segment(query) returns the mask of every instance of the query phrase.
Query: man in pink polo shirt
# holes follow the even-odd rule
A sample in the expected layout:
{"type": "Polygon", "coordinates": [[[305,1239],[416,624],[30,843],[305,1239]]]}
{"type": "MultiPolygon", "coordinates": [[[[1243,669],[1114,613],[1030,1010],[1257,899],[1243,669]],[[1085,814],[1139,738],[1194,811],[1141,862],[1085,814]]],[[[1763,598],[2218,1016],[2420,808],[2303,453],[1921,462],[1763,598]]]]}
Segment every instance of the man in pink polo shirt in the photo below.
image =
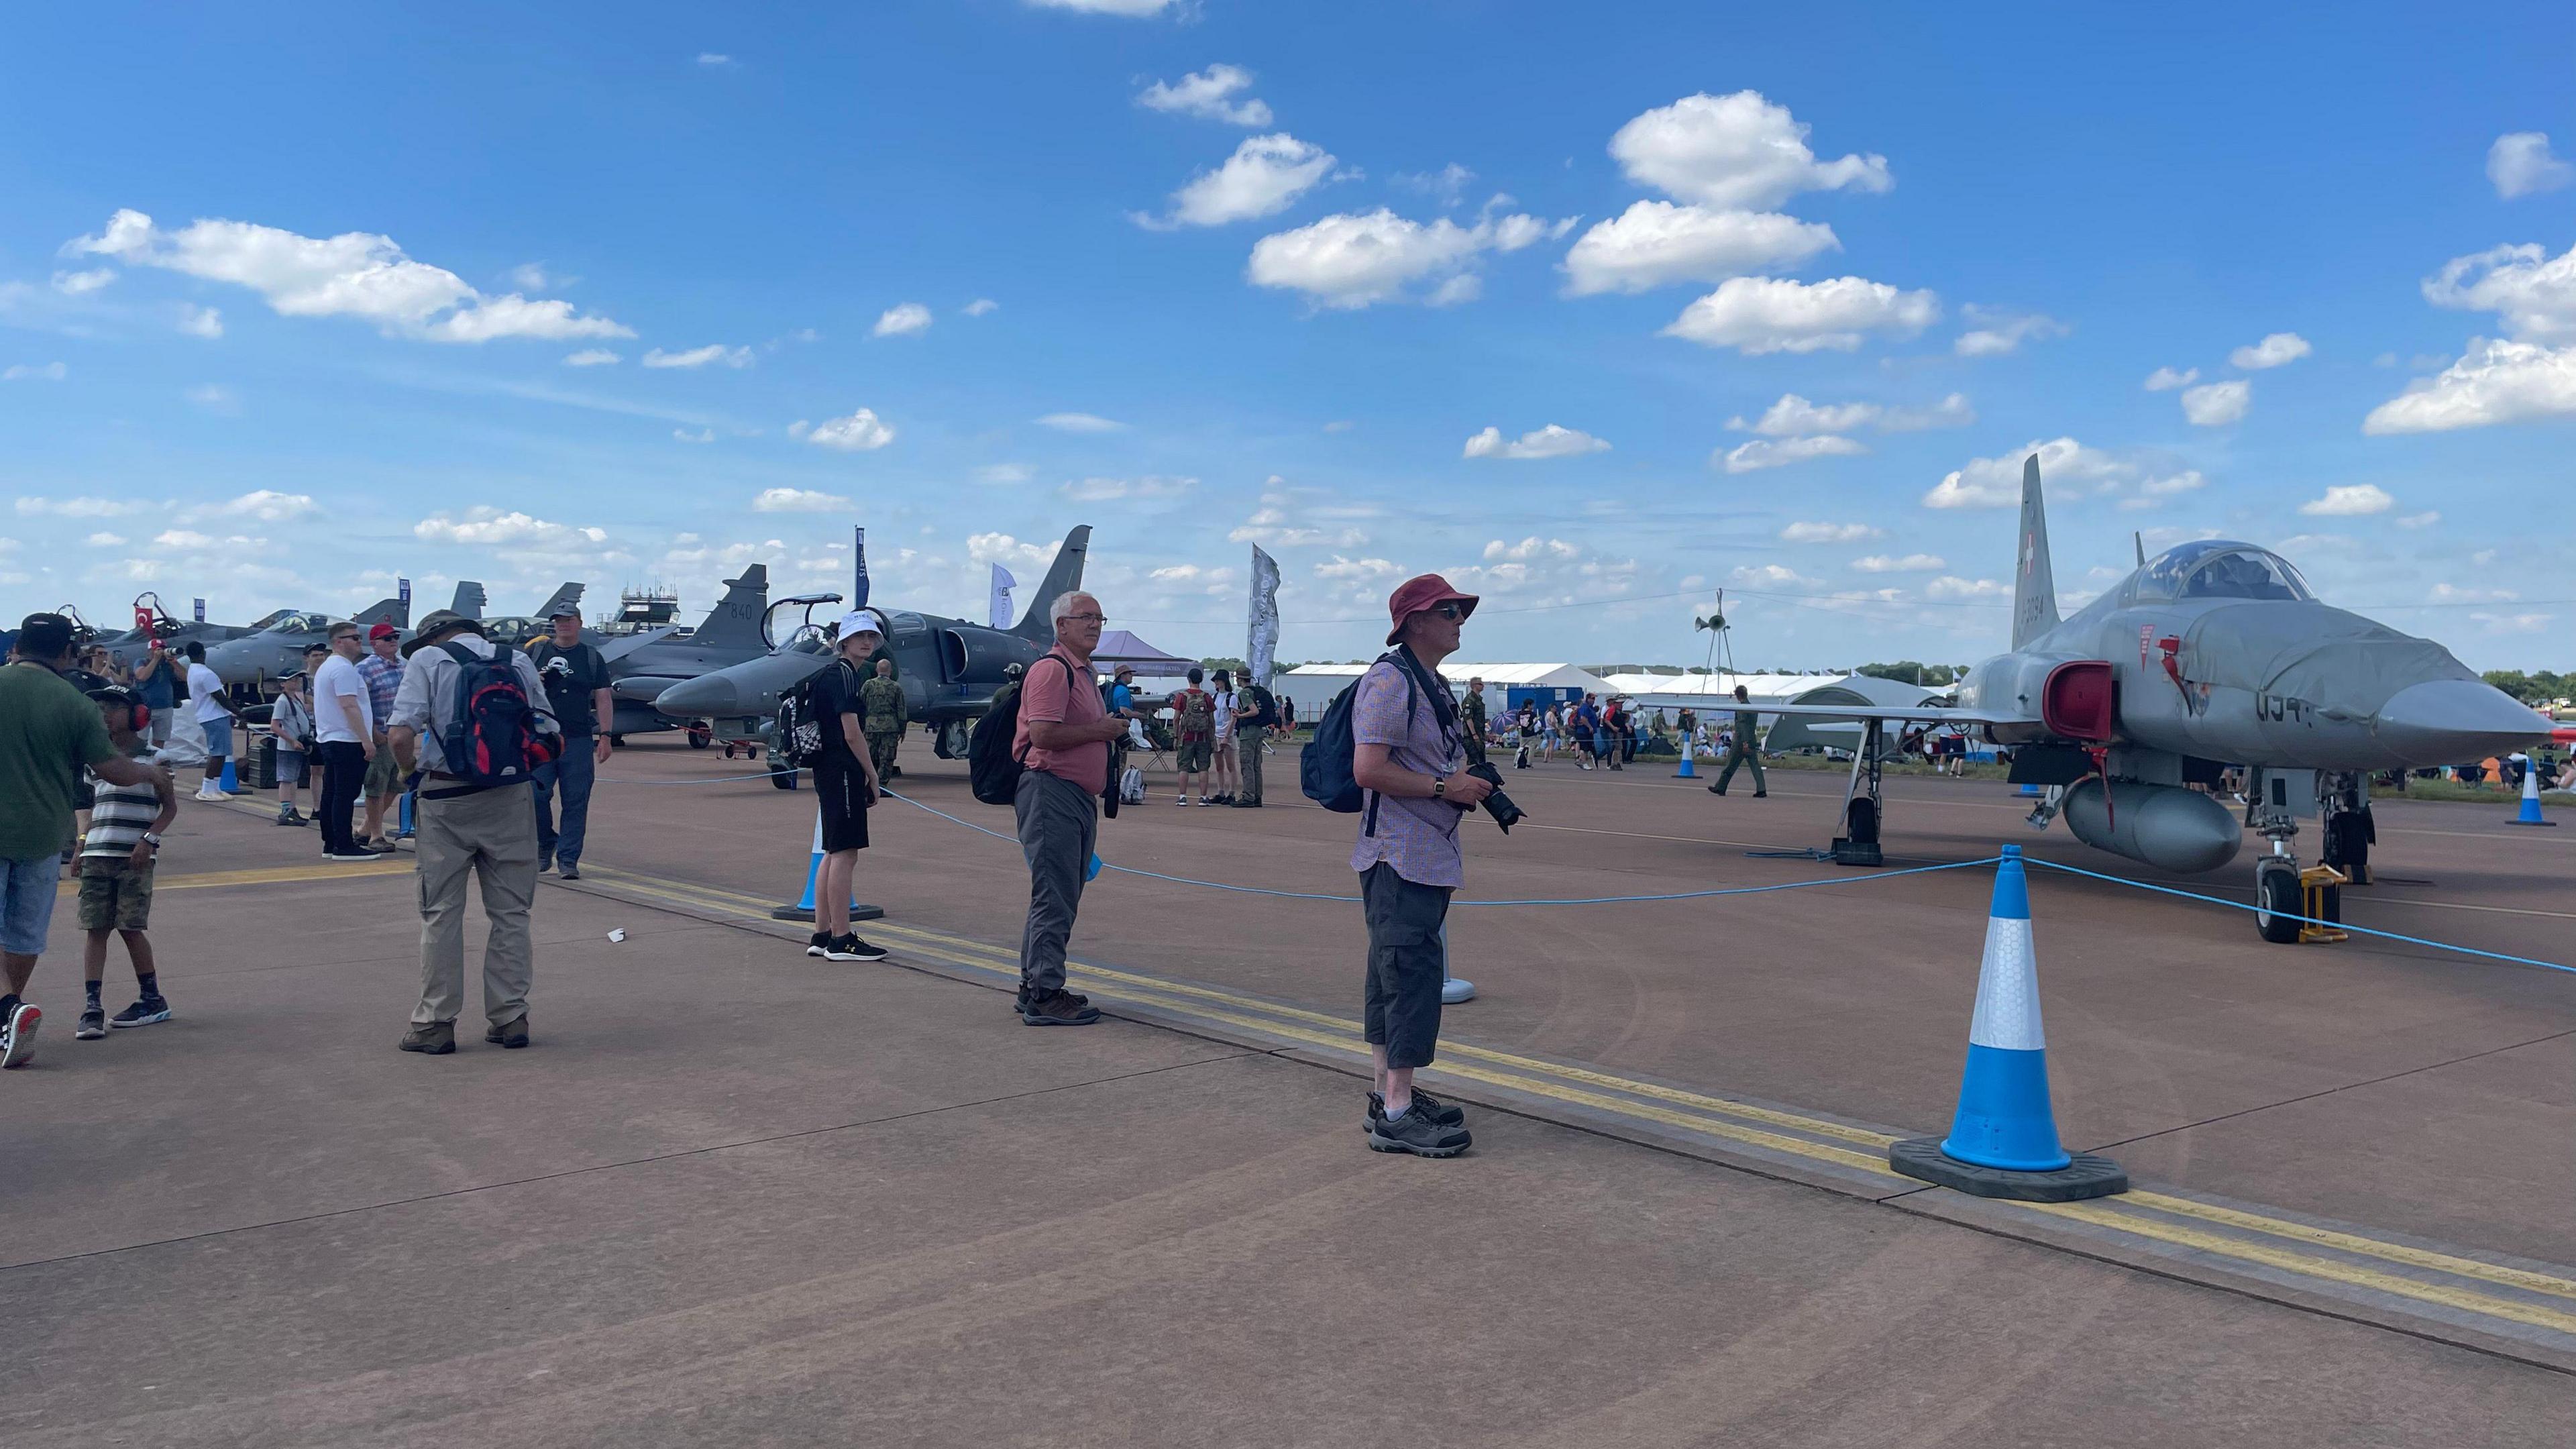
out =
{"type": "Polygon", "coordinates": [[[1108,710],[1094,679],[1091,660],[1106,621],[1098,601],[1088,593],[1071,591],[1050,606],[1057,644],[1028,669],[1022,681],[1014,754],[1025,766],[1014,797],[1017,832],[1033,880],[1023,940],[1018,1008],[1025,1025],[1091,1025],[1101,1015],[1083,996],[1064,990],[1066,950],[1097,836],[1097,803],[1108,784],[1110,741],[1127,733],[1127,719],[1108,710]]]}

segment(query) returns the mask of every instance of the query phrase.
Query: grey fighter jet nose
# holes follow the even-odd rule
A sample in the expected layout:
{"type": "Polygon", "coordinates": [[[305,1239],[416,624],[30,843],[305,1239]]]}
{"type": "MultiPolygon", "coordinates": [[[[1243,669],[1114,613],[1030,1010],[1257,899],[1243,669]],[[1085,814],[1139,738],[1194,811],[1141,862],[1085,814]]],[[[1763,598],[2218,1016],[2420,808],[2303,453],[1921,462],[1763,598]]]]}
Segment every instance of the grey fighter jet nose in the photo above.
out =
{"type": "Polygon", "coordinates": [[[655,710],[674,718],[712,718],[745,713],[735,682],[723,677],[721,672],[681,682],[661,692],[653,701],[655,710]]]}
{"type": "Polygon", "coordinates": [[[2376,715],[2374,730],[2380,740],[2408,760],[2428,765],[2468,762],[2524,746],[2551,733],[2549,721],[2491,686],[2474,680],[2450,679],[2411,684],[2390,697],[2376,715]]]}

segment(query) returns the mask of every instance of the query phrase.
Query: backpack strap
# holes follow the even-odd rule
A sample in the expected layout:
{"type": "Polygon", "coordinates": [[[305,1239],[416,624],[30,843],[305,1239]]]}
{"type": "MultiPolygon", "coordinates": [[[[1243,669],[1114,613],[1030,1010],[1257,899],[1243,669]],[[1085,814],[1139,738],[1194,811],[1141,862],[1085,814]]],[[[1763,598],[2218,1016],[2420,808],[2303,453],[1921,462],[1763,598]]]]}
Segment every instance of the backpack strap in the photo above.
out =
{"type": "MultiPolygon", "coordinates": [[[[1405,681],[1407,691],[1406,718],[1409,726],[1411,712],[1417,701],[1417,689],[1414,673],[1397,651],[1388,651],[1379,662],[1394,662],[1405,681]]],[[[1365,790],[1367,801],[1364,819],[1363,837],[1374,837],[1382,793],[1374,790],[1365,790]]],[[[1353,703],[1356,708],[1356,691],[1365,680],[1365,673],[1361,681],[1353,685],[1353,703]]],[[[1435,709],[1435,724],[1439,723],[1435,709]]]]}
{"type": "MultiPolygon", "coordinates": [[[[1073,667],[1064,657],[1051,650],[1037,662],[1042,664],[1051,660],[1063,667],[1067,676],[1068,704],[1070,699],[1072,686],[1074,682],[1073,667]]],[[[1014,752],[1013,760],[1026,767],[1026,750],[1014,752]]],[[[1020,703],[1025,701],[1026,679],[1025,675],[1021,686],[1020,703]]],[[[1036,748],[1033,736],[1028,749],[1036,748]]]]}

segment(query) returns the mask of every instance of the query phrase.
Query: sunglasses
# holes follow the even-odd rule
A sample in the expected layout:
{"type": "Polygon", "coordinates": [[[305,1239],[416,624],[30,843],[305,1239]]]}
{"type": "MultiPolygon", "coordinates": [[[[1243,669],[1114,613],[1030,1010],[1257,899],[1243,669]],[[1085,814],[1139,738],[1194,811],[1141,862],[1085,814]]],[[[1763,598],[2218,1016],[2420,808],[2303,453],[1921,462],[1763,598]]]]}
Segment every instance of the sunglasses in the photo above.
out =
{"type": "Polygon", "coordinates": [[[1469,611],[1466,606],[1454,601],[1447,601],[1434,606],[1428,611],[1445,620],[1458,621],[1468,617],[1469,611]]]}

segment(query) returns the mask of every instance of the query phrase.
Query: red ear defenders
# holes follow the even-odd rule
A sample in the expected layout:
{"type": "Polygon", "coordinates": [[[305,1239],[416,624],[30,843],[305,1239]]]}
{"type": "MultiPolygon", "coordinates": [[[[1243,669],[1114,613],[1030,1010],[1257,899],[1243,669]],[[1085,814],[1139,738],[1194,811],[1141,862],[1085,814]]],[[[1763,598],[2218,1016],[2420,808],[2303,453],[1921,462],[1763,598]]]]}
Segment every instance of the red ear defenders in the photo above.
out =
{"type": "Polygon", "coordinates": [[[151,718],[151,709],[149,705],[138,701],[131,706],[131,729],[136,733],[140,734],[147,731],[151,718]]]}

